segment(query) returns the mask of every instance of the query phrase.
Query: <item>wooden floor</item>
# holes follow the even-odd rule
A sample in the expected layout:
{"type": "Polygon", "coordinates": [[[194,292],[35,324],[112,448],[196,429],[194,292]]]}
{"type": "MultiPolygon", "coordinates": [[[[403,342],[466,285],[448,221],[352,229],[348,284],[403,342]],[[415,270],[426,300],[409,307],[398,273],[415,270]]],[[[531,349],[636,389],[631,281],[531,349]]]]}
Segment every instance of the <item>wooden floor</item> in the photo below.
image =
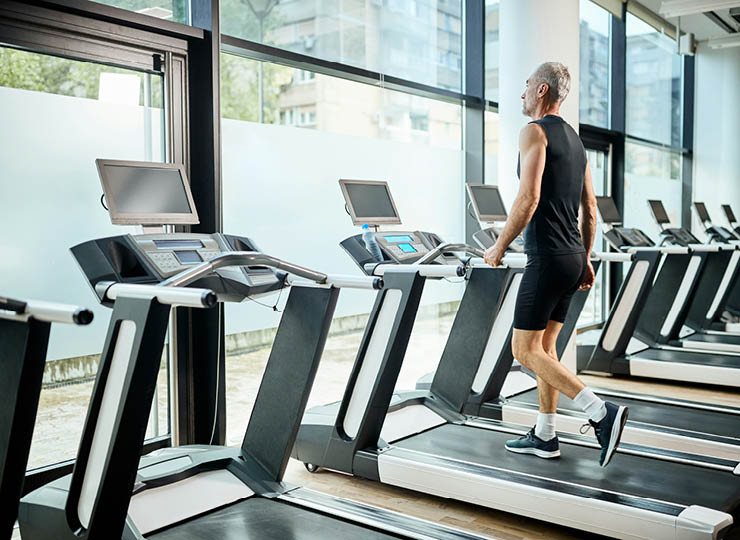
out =
{"type": "MultiPolygon", "coordinates": [[[[518,540],[529,539],[536,540],[584,539],[603,538],[532,519],[469,504],[384,485],[331,472],[321,471],[311,474],[300,464],[291,459],[286,476],[286,481],[331,494],[364,502],[500,540],[518,540]]],[[[583,376],[582,380],[588,385],[628,391],[731,406],[740,408],[740,393],[717,387],[697,387],[646,380],[611,377],[583,376]]]]}

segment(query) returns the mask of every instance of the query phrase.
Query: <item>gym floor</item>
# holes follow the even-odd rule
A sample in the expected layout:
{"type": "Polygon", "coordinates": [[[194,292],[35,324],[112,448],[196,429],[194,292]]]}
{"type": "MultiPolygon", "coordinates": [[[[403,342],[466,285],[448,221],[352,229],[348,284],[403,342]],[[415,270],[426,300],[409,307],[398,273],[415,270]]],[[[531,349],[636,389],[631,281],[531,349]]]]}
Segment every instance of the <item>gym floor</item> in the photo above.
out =
{"type": "MultiPolygon", "coordinates": [[[[591,535],[528,518],[354,478],[340,474],[323,471],[313,474],[308,473],[301,463],[291,460],[285,478],[287,482],[335,495],[357,500],[502,540],[597,538],[591,535]]],[[[60,460],[60,448],[76,448],[82,421],[92,388],[92,382],[43,389],[29,467],[60,460]]],[[[231,445],[240,444],[270,350],[268,348],[227,357],[227,442],[231,445]]],[[[412,334],[405,363],[397,386],[400,390],[412,388],[419,377],[435,369],[446,341],[454,315],[418,321],[412,334]]],[[[309,402],[309,406],[335,401],[341,398],[362,334],[358,332],[332,336],[328,339],[324,355],[309,402]]],[[[740,407],[740,393],[713,387],[698,387],[623,378],[584,376],[584,381],[590,385],[740,407]]],[[[160,425],[166,426],[166,376],[164,370],[160,379],[160,425]]],[[[20,538],[16,531],[13,539],[20,538]]]]}

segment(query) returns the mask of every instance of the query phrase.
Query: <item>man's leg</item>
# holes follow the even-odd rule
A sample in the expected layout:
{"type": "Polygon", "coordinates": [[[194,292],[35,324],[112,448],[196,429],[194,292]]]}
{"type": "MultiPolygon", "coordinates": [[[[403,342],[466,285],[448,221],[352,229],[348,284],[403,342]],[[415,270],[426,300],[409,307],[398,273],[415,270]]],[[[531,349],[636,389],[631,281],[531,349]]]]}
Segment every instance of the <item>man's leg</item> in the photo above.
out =
{"type": "MultiPolygon", "coordinates": [[[[544,441],[548,441],[552,439],[556,436],[556,415],[559,392],[556,388],[546,383],[542,378],[538,376],[537,381],[539,408],[535,428],[535,435],[544,441]]],[[[563,324],[557,321],[550,320],[547,324],[547,326],[542,337],[542,346],[545,353],[558,362],[556,346],[557,339],[563,324]]]]}

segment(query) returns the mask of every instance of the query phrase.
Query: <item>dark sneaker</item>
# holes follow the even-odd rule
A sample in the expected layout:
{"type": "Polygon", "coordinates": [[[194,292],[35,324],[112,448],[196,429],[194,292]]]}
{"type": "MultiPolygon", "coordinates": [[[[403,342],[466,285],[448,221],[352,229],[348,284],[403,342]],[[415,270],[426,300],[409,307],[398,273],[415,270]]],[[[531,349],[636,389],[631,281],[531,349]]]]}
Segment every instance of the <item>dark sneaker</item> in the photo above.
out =
{"type": "Polygon", "coordinates": [[[618,406],[610,402],[605,402],[606,412],[606,416],[599,422],[594,422],[589,419],[589,424],[594,428],[595,434],[598,441],[602,448],[600,456],[599,462],[602,467],[606,467],[610,461],[620,441],[621,437],[628,415],[628,408],[623,406],[618,406]]]}
{"type": "Polygon", "coordinates": [[[518,439],[509,440],[505,444],[505,448],[509,451],[522,454],[532,454],[542,458],[555,458],[560,456],[559,444],[557,436],[548,441],[544,441],[535,435],[535,431],[533,427],[526,435],[518,439]]]}

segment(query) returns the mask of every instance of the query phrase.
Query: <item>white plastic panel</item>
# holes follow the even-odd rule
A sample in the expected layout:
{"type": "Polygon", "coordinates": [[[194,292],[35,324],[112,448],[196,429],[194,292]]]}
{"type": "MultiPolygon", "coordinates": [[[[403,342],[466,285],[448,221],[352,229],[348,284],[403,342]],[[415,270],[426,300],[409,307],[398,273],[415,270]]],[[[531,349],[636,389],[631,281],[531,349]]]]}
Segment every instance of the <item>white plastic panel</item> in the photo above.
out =
{"type": "Polygon", "coordinates": [[[695,341],[689,338],[684,340],[682,346],[687,349],[697,349],[705,351],[725,352],[734,353],[740,353],[740,344],[727,343],[703,341],[695,341]]]}
{"type": "Polygon", "coordinates": [[[718,522],[715,514],[707,515],[708,523],[701,523],[702,517],[697,513],[692,514],[692,523],[680,523],[676,517],[590,498],[571,495],[534,487],[526,483],[520,483],[477,474],[452,467],[432,465],[396,456],[391,452],[382,453],[377,460],[381,482],[447,498],[452,498],[524,516],[621,539],[638,540],[672,539],[713,540],[715,531],[708,532],[718,522]],[[688,524],[692,533],[688,536],[681,536],[677,528],[688,524]]]}
{"type": "Polygon", "coordinates": [[[677,540],[688,540],[713,533],[715,534],[726,527],[730,526],[733,522],[732,517],[722,512],[699,506],[691,505],[679,515],[677,521],[677,540]]]}
{"type": "Polygon", "coordinates": [[[424,405],[411,405],[387,414],[383,426],[381,433],[381,438],[388,443],[389,443],[443,424],[447,421],[424,405]]]}
{"type": "Polygon", "coordinates": [[[382,304],[371,336],[365,354],[346,412],[343,425],[345,433],[351,437],[355,437],[369,404],[369,400],[377,378],[390,337],[394,322],[398,312],[402,298],[402,292],[397,289],[392,289],[385,292],[382,304]]]}
{"type": "Polygon", "coordinates": [[[731,256],[729,264],[724,274],[712,303],[705,318],[710,319],[714,318],[720,302],[730,284],[730,282],[735,273],[738,263],[740,260],[740,251],[734,251],[731,256]]]}
{"type": "Polygon", "coordinates": [[[88,527],[98,493],[107,456],[112,443],[112,437],[118,413],[136,335],[136,324],[129,320],[123,320],[120,324],[112,356],[109,370],[92,441],[78,504],[78,516],[82,525],[88,527]]]}
{"type": "Polygon", "coordinates": [[[512,280],[511,284],[507,290],[503,303],[496,317],[477,372],[472,386],[472,390],[477,393],[482,392],[492,373],[500,356],[502,349],[506,342],[506,338],[512,327],[513,323],[516,299],[523,274],[518,272],[512,280]]]}
{"type": "Polygon", "coordinates": [[[156,488],[145,490],[132,497],[129,507],[128,514],[141,534],[145,535],[156,530],[214,509],[252,496],[254,492],[227,470],[216,470],[202,473],[184,480],[156,488]]]}
{"type": "Polygon", "coordinates": [[[502,387],[501,394],[502,397],[507,398],[531,389],[536,388],[537,384],[535,379],[523,372],[519,371],[511,371],[508,375],[502,387]]]}
{"type": "Polygon", "coordinates": [[[624,287],[624,292],[619,303],[614,309],[614,315],[608,326],[604,332],[604,338],[602,342],[603,349],[610,352],[614,350],[621,335],[628,318],[633,309],[641,287],[646,277],[649,266],[649,261],[641,260],[634,263],[634,267],[629,276],[629,280],[624,287]]]}
{"type": "Polygon", "coordinates": [[[740,387],[740,369],[704,365],[700,364],[689,364],[676,362],[656,361],[635,357],[630,357],[629,363],[630,375],[658,378],[696,383],[740,387]]]}
{"type": "Polygon", "coordinates": [[[690,260],[681,283],[672,303],[671,308],[668,313],[661,328],[661,335],[667,337],[678,315],[685,303],[689,294],[692,289],[692,285],[695,279],[701,263],[701,256],[692,256],[690,260]]]}

